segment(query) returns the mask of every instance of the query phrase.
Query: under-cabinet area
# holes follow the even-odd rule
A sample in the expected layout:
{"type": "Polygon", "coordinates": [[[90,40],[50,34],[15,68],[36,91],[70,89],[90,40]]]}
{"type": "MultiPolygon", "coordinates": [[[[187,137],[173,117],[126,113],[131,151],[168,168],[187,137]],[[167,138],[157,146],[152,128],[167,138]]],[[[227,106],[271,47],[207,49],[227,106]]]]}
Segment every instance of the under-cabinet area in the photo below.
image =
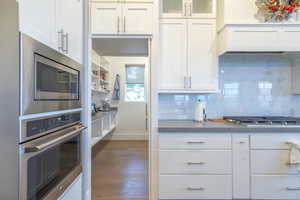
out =
{"type": "Polygon", "coordinates": [[[160,186],[159,193],[160,199],[273,199],[299,199],[300,192],[299,185],[300,183],[298,175],[297,167],[289,163],[289,142],[295,141],[299,141],[300,138],[297,133],[286,133],[283,135],[279,133],[260,133],[250,134],[242,132],[238,133],[223,132],[223,133],[214,132],[210,133],[200,132],[161,132],[159,140],[160,140],[159,162],[160,186]]]}

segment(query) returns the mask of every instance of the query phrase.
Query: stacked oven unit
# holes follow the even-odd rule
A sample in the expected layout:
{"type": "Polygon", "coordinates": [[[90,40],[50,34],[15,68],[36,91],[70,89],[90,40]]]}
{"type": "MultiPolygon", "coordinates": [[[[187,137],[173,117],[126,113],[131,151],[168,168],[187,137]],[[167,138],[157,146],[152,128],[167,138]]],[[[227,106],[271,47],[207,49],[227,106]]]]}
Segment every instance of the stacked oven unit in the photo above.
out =
{"type": "Polygon", "coordinates": [[[81,133],[86,128],[81,125],[80,79],[81,65],[52,49],[38,42],[24,34],[20,34],[21,63],[20,72],[21,97],[20,112],[19,160],[20,177],[19,182],[20,200],[51,199],[57,199],[64,191],[80,174],[82,170],[81,161],[81,133]]]}
{"type": "Polygon", "coordinates": [[[0,146],[0,200],[53,200],[59,198],[67,188],[82,172],[82,134],[85,128],[82,124],[80,85],[81,65],[56,51],[18,31],[18,10],[16,1],[8,0],[1,0],[0,7],[0,23],[1,27],[0,48],[0,65],[1,69],[0,76],[0,146]]]}

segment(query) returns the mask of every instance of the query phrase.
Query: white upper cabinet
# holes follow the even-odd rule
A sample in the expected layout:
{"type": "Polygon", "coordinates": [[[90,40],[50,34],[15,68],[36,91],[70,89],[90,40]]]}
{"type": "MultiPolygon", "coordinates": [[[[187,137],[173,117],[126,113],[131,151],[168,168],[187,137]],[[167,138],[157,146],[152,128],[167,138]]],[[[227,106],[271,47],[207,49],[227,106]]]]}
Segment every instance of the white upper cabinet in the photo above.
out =
{"type": "Polygon", "coordinates": [[[117,35],[115,34],[130,35],[147,35],[152,34],[152,3],[123,3],[113,2],[109,3],[99,2],[92,2],[92,34],[117,35]]]}
{"type": "Polygon", "coordinates": [[[92,25],[92,33],[95,34],[116,34],[120,33],[121,26],[120,21],[121,23],[121,5],[118,3],[92,3],[92,21],[91,19],[92,25]]]}
{"type": "Polygon", "coordinates": [[[186,54],[187,43],[186,29],[187,23],[182,19],[174,20],[162,20],[160,25],[161,31],[161,58],[160,81],[160,89],[164,90],[173,89],[177,90],[181,90],[185,89],[187,82],[186,54]]]}
{"type": "Polygon", "coordinates": [[[56,0],[19,0],[19,7],[20,31],[41,42],[55,49],[56,45],[55,40],[56,38],[54,34],[55,26],[55,6],[56,0]]]}
{"type": "Polygon", "coordinates": [[[151,34],[152,32],[152,4],[141,4],[125,3],[123,7],[123,33],[128,34],[151,34]]]}
{"type": "Polygon", "coordinates": [[[165,19],[161,21],[161,58],[160,83],[160,93],[168,92],[169,93],[213,93],[218,92],[218,58],[216,54],[215,41],[216,30],[215,29],[215,20],[187,19],[165,19]]]}
{"type": "Polygon", "coordinates": [[[210,20],[196,20],[192,19],[188,21],[188,48],[187,53],[188,57],[187,62],[188,60],[189,86],[191,90],[209,91],[207,92],[216,90],[218,82],[218,60],[216,50],[216,27],[214,22],[210,20]]]}
{"type": "Polygon", "coordinates": [[[82,0],[19,0],[20,20],[20,31],[56,50],[75,60],[80,63],[82,63],[82,51],[83,23],[82,0]]]}
{"type": "Polygon", "coordinates": [[[161,17],[164,18],[215,18],[216,16],[216,0],[162,0],[161,3],[161,17]]]}
{"type": "Polygon", "coordinates": [[[83,50],[82,52],[83,23],[82,4],[82,0],[59,0],[56,4],[56,29],[58,50],[80,63],[82,63],[82,56],[83,50]],[[66,12],[67,9],[73,12],[66,12]]]}

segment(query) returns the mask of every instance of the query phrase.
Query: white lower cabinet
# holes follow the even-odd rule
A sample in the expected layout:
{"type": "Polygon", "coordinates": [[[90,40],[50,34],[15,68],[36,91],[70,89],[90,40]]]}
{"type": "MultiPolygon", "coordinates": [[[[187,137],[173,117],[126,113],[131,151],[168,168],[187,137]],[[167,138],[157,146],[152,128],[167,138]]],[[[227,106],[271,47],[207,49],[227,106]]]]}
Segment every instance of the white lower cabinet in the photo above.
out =
{"type": "Polygon", "coordinates": [[[177,134],[168,133],[160,135],[160,183],[159,198],[162,199],[218,199],[232,199],[232,142],[230,134],[211,134],[187,133],[177,134]]]}
{"type": "Polygon", "coordinates": [[[232,199],[232,177],[229,175],[160,175],[160,193],[159,198],[162,199],[222,199],[232,199]]]}
{"type": "Polygon", "coordinates": [[[288,165],[289,159],[289,150],[252,150],[251,153],[251,167],[251,173],[255,175],[268,174],[281,174],[285,175],[290,174],[299,174],[294,166],[288,165]]]}
{"type": "Polygon", "coordinates": [[[69,186],[62,196],[57,199],[60,200],[82,200],[82,175],[79,175],[76,180],[69,186]]]}
{"type": "Polygon", "coordinates": [[[214,150],[203,150],[199,151],[195,150],[183,151],[165,151],[161,150],[160,153],[160,173],[165,174],[192,174],[196,173],[207,174],[231,174],[232,168],[231,156],[232,152],[230,150],[226,151],[214,150]]]}
{"type": "Polygon", "coordinates": [[[277,199],[284,200],[299,200],[300,198],[300,176],[298,175],[291,176],[277,175],[267,175],[269,176],[261,175],[254,175],[256,176],[252,176],[252,182],[251,186],[252,190],[252,199],[266,199],[273,200],[277,199]]]}
{"type": "Polygon", "coordinates": [[[250,162],[249,135],[239,134],[237,135],[233,135],[232,138],[232,142],[233,148],[232,152],[233,156],[233,198],[236,199],[250,199],[250,162]]]}
{"type": "Polygon", "coordinates": [[[164,200],[181,199],[187,200],[192,199],[231,199],[280,200],[300,200],[300,176],[295,167],[288,164],[289,160],[289,146],[286,142],[299,142],[300,138],[299,134],[289,133],[280,134],[264,133],[257,133],[253,134],[239,133],[234,134],[226,133],[181,133],[160,133],[159,169],[160,175],[159,194],[159,198],[164,200]]]}

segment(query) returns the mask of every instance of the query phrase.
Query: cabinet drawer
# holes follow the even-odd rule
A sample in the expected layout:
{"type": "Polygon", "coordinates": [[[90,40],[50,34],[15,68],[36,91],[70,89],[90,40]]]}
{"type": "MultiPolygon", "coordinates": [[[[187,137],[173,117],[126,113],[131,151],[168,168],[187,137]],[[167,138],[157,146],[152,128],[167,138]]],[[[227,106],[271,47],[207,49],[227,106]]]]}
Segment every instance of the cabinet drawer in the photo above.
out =
{"type": "Polygon", "coordinates": [[[166,151],[162,150],[160,153],[160,174],[177,174],[175,173],[183,174],[193,173],[210,174],[232,174],[232,152],[229,150],[226,151],[222,150],[206,150],[198,151],[194,150],[186,151],[166,151]]]}
{"type": "Polygon", "coordinates": [[[269,199],[276,200],[274,199],[295,200],[299,200],[300,198],[300,179],[299,175],[291,176],[277,176],[273,175],[275,176],[252,176],[252,199],[269,199]]]}
{"type": "Polygon", "coordinates": [[[160,185],[159,198],[162,199],[186,199],[184,200],[191,199],[232,199],[232,176],[228,175],[224,175],[220,176],[216,175],[215,176],[209,175],[160,175],[160,185]]]}
{"type": "Polygon", "coordinates": [[[269,135],[255,135],[251,136],[251,149],[289,149],[289,145],[285,143],[287,142],[290,141],[296,142],[300,142],[300,135],[298,134],[286,134],[282,135],[276,134],[271,134],[269,135]]]}
{"type": "Polygon", "coordinates": [[[168,134],[160,135],[160,149],[230,149],[232,148],[231,141],[231,135],[209,134],[201,134],[194,135],[196,134],[175,133],[177,134],[168,134]]]}
{"type": "Polygon", "coordinates": [[[283,175],[292,174],[298,174],[296,168],[293,166],[287,164],[289,161],[289,150],[252,150],[251,153],[251,173],[254,174],[279,174],[283,175]]]}

